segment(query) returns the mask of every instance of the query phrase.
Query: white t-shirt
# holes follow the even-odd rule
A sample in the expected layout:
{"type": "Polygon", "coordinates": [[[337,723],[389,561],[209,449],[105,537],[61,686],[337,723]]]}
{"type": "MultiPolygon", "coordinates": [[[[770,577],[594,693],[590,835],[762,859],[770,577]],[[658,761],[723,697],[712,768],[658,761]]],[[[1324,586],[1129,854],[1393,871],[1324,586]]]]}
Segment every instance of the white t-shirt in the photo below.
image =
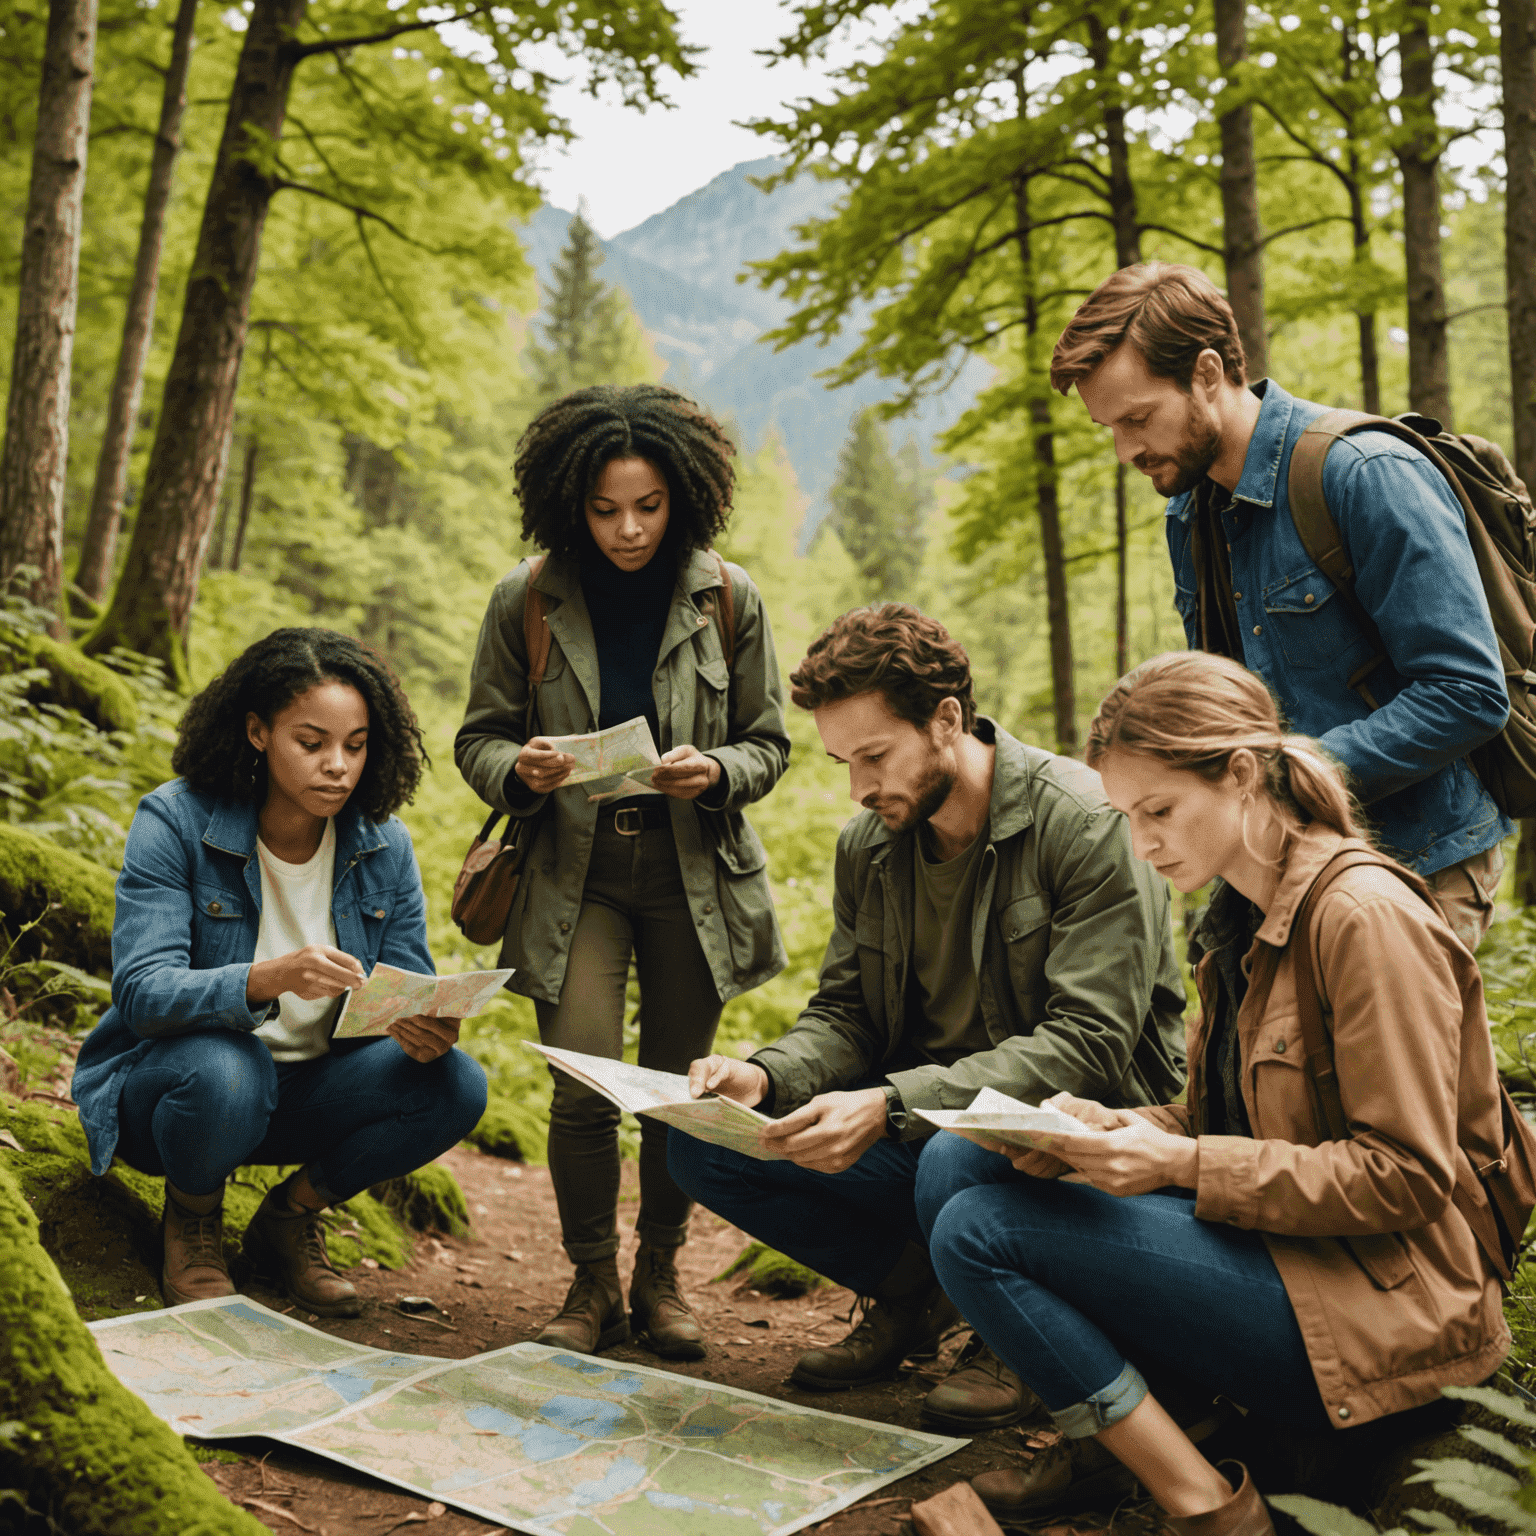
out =
{"type": "MultiPolygon", "coordinates": [[[[317,853],[302,865],[279,860],[258,837],[257,852],[261,870],[262,906],[255,957],[258,962],[277,958],[312,944],[336,945],[337,939],[331,908],[334,887],[335,835],[333,818],[327,818],[317,853]]],[[[276,1062],[302,1061],[326,1054],[339,997],[305,1001],[289,991],[279,995],[280,1012],[254,1031],[268,1046],[276,1062]]]]}

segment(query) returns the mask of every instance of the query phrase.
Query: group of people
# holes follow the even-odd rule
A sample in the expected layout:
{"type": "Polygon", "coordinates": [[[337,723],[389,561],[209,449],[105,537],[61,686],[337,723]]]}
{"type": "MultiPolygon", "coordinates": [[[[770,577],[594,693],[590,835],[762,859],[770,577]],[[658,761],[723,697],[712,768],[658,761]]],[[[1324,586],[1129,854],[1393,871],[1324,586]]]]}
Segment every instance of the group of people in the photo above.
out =
{"type": "MultiPolygon", "coordinates": [[[[882,1379],[968,1325],[957,1367],[922,1400],[924,1422],[968,1434],[1046,1411],[1064,1438],[1025,1466],[951,1489],[944,1529],[971,1533],[1124,1494],[1138,1480],[1187,1536],[1265,1536],[1270,1519],[1245,1469],[1201,1454],[1216,1399],[1295,1428],[1349,1430],[1490,1377],[1509,1350],[1499,1273],[1469,1223],[1488,1202],[1462,1148],[1499,1144],[1502,1103],[1473,951],[1489,924],[1509,823],[1466,762],[1508,713],[1500,655],[1458,502],[1435,466],[1396,437],[1363,431],[1328,456],[1323,485],[1387,657],[1371,674],[1374,711],[1350,685],[1369,640],[1300,542],[1287,507],[1287,464],[1301,432],[1324,411],[1267,381],[1250,386],[1231,309],[1194,269],[1152,263],[1116,272],[1082,305],[1058,343],[1051,369],[1161,494],[1188,649],[1141,664],[1099,706],[1084,763],[1029,746],[977,711],[965,649],[936,621],[899,602],[844,613],[811,646],[789,681],[862,810],[837,839],[831,935],[817,988],[793,1028],[745,1060],[711,1051],[722,1006],[784,966],[762,844],[743,813],[784,774],[791,750],[771,623],[749,575],[712,553],[732,506],[731,442],[707,413],[663,386],[582,389],[534,419],[514,464],[524,539],[544,552],[497,585],[479,637],[455,762],[483,802],[530,825],[501,955],[548,1045],[619,1057],[631,963],[639,986],[639,1061],[768,1113],[760,1159],[642,1121],[636,1253],[626,1297],[619,1270],[617,1108],[556,1070],[547,1152],[573,1284],[539,1341],[591,1353],[635,1336],[664,1359],[700,1358],[708,1344],[675,1267],[695,1201],[865,1299],[849,1336],[798,1359],[795,1385],[830,1392],[882,1379]],[[1067,1111],[1091,1129],[1029,1154],[932,1133],[917,1111],[968,1106],[982,1088],[1067,1111]],[[650,793],[591,799],[557,738],[646,718],[660,754],[650,793]],[[1201,1007],[1187,1033],[1168,886],[1214,893],[1190,943],[1201,1007]],[[1319,1093],[1309,1017],[1322,1012],[1333,1107],[1319,1093]],[[529,595],[548,630],[548,657],[530,658],[529,595]]],[[[379,960],[430,971],[421,880],[397,811],[415,788],[424,758],[413,714],[387,664],[355,640],[314,629],[277,631],[236,660],[187,710],[173,760],[178,777],[141,801],[118,882],[112,1006],[81,1052],[74,1089],[98,1174],[116,1156],[166,1180],[163,1292],[168,1303],[230,1293],[220,1216],[225,1179],[242,1163],[299,1165],[268,1193],[243,1242],[256,1266],[316,1314],[355,1314],[359,1297],[324,1251],[324,1208],[435,1157],[474,1127],[486,1089],[450,1018],[407,1018],[385,1040],[330,1041],[338,998],[379,960]]]]}

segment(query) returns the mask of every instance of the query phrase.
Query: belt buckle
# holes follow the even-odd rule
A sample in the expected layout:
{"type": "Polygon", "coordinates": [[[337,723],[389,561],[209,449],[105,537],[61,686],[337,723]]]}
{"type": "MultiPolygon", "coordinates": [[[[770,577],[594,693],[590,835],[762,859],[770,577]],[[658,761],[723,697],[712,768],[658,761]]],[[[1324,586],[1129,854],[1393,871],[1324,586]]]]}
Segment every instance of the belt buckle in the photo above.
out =
{"type": "Polygon", "coordinates": [[[614,813],[614,827],[616,832],[624,836],[639,836],[644,829],[643,816],[640,807],[629,806],[617,809],[614,813]],[[633,826],[627,823],[625,818],[632,818],[633,826]]]}

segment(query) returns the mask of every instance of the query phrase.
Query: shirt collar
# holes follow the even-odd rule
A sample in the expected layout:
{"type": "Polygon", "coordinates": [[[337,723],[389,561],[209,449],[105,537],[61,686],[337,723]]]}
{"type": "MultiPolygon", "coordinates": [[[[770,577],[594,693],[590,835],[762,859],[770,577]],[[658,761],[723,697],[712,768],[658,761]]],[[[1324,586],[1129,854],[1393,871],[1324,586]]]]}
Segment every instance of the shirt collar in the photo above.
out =
{"type": "MultiPolygon", "coordinates": [[[[237,802],[221,798],[217,800],[202,839],[205,844],[248,860],[255,852],[258,833],[258,807],[252,802],[237,802]]],[[[338,868],[345,868],[355,855],[375,852],[387,846],[387,842],[378,826],[364,818],[359,809],[349,800],[334,817],[338,868]]]]}
{"type": "MultiPolygon", "coordinates": [[[[1232,498],[1263,507],[1273,507],[1281,460],[1295,402],[1291,396],[1273,380],[1265,379],[1248,387],[1261,400],[1261,409],[1245,458],[1243,470],[1232,498]]],[[[1197,486],[1168,502],[1165,515],[1187,521],[1194,509],[1199,490],[1197,486]]]]}

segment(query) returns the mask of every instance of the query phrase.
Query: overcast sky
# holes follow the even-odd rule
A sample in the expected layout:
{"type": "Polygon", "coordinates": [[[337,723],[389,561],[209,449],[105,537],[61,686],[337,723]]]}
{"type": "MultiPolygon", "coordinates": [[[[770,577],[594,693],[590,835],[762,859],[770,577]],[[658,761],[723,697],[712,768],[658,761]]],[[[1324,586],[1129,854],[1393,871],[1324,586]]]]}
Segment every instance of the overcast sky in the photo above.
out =
{"type": "Polygon", "coordinates": [[[732,122],[776,113],[784,100],[825,91],[822,73],[789,62],[769,69],[752,51],[770,46],[789,29],[791,12],[777,0],[669,0],[680,17],[683,40],[707,47],[697,74],[684,82],[666,76],[666,93],[676,104],[673,110],[654,109],[644,114],[584,95],[578,80],[554,93],[553,107],[571,120],[580,138],[565,152],[550,150],[542,158],[542,182],[549,202],[573,210],[580,195],[587,198],[592,224],[603,237],[613,237],[672,204],[736,163],[773,153],[772,144],[732,122]]]}

